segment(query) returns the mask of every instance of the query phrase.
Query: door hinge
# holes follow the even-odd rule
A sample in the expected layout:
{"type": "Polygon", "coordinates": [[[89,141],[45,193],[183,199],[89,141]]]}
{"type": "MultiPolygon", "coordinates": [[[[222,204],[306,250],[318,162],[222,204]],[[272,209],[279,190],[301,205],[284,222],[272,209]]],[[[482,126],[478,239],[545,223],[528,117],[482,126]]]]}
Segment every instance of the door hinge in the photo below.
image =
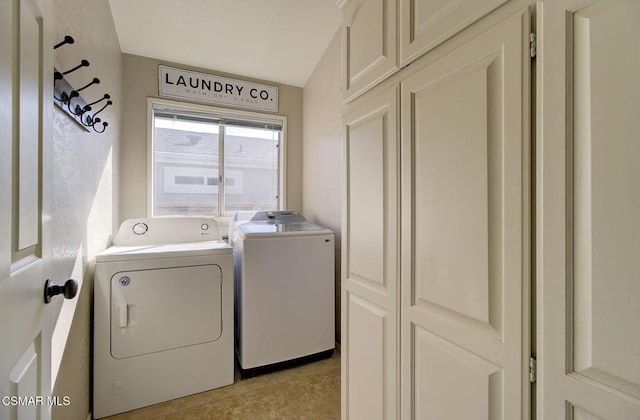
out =
{"type": "Polygon", "coordinates": [[[533,355],[529,360],[529,379],[532,384],[536,381],[537,369],[537,360],[533,355]]]}
{"type": "Polygon", "coordinates": [[[532,32],[531,34],[530,32],[530,57],[534,59],[537,55],[537,38],[536,34],[532,32]]]}

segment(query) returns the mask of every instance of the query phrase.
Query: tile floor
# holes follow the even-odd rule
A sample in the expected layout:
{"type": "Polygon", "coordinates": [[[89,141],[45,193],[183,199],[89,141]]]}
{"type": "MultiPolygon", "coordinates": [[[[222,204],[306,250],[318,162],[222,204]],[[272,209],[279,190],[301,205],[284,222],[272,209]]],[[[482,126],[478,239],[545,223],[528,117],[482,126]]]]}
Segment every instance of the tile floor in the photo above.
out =
{"type": "Polygon", "coordinates": [[[333,357],[301,366],[242,380],[237,371],[234,385],[229,386],[185,397],[148,407],[113,416],[106,418],[110,420],[143,420],[232,419],[317,419],[328,420],[340,418],[340,355],[337,351],[333,357]]]}

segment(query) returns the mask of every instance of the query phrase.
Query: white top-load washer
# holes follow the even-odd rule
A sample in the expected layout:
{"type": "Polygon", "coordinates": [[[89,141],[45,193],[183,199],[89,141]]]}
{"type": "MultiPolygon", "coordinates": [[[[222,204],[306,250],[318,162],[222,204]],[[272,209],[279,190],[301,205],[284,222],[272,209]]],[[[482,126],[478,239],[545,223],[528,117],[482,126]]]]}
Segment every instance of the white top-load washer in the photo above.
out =
{"type": "Polygon", "coordinates": [[[129,219],[122,224],[112,246],[96,256],[94,292],[94,331],[93,416],[99,418],[231,384],[234,380],[233,331],[233,263],[232,248],[222,240],[215,220],[210,218],[171,218],[129,219]]]}
{"type": "Polygon", "coordinates": [[[234,249],[236,304],[236,353],[243,376],[250,376],[285,365],[333,355],[335,344],[334,308],[335,304],[334,235],[330,230],[307,221],[299,212],[291,211],[237,212],[229,228],[229,240],[234,249]]]}

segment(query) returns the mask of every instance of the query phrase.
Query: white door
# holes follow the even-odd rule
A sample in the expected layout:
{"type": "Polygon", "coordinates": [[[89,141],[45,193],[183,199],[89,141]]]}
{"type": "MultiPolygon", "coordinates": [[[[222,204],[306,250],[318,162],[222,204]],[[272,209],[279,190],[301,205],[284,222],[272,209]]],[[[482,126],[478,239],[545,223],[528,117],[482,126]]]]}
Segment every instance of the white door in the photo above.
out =
{"type": "Polygon", "coordinates": [[[527,419],[530,415],[528,369],[530,328],[529,323],[529,222],[529,102],[530,98],[529,13],[524,10],[434,62],[401,83],[402,156],[401,371],[402,418],[451,420],[472,419],[527,419]]]}
{"type": "Polygon", "coordinates": [[[49,207],[50,177],[46,175],[50,168],[51,153],[53,54],[51,1],[31,0],[10,0],[0,2],[0,318],[0,419],[45,419],[50,417],[50,406],[47,399],[51,392],[50,351],[50,333],[43,296],[44,284],[47,273],[47,234],[46,223],[49,207]]]}
{"type": "Polygon", "coordinates": [[[437,46],[490,12],[509,0],[485,0],[481,1],[469,0],[443,1],[423,0],[399,0],[399,8],[400,64],[404,66],[437,46]]]}
{"type": "Polygon", "coordinates": [[[342,39],[344,100],[349,101],[398,70],[397,61],[396,22],[396,0],[358,0],[360,1],[340,2],[344,8],[343,13],[343,34],[342,39]]]}
{"type": "Polygon", "coordinates": [[[393,419],[398,417],[398,275],[399,201],[398,170],[399,151],[397,122],[398,116],[398,88],[393,86],[352,109],[345,117],[345,172],[347,180],[344,199],[343,226],[347,227],[342,239],[342,347],[342,419],[393,419]]]}
{"type": "Polygon", "coordinates": [[[640,419],[640,164],[640,138],[638,134],[640,114],[640,3],[636,0],[550,0],[539,3],[538,24],[538,120],[536,217],[537,221],[538,377],[537,416],[544,419],[640,419]]]}

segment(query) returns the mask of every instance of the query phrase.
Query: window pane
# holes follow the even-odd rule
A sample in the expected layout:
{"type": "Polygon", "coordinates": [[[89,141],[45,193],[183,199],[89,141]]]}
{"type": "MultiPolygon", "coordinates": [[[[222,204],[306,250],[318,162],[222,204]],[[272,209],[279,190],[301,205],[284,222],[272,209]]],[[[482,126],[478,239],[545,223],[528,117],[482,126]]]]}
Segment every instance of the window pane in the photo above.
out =
{"type": "Polygon", "coordinates": [[[153,210],[154,216],[171,215],[218,215],[218,137],[219,128],[217,124],[209,122],[188,121],[156,116],[154,120],[154,177],[153,210]]]}
{"type": "Polygon", "coordinates": [[[204,178],[200,176],[181,176],[177,175],[174,179],[175,179],[175,184],[186,185],[203,185],[204,183],[204,178]]]}
{"type": "Polygon", "coordinates": [[[231,214],[239,210],[274,210],[278,209],[279,166],[278,168],[280,130],[268,128],[251,128],[234,125],[226,125],[224,141],[225,181],[225,209],[224,214],[231,214]]]}

